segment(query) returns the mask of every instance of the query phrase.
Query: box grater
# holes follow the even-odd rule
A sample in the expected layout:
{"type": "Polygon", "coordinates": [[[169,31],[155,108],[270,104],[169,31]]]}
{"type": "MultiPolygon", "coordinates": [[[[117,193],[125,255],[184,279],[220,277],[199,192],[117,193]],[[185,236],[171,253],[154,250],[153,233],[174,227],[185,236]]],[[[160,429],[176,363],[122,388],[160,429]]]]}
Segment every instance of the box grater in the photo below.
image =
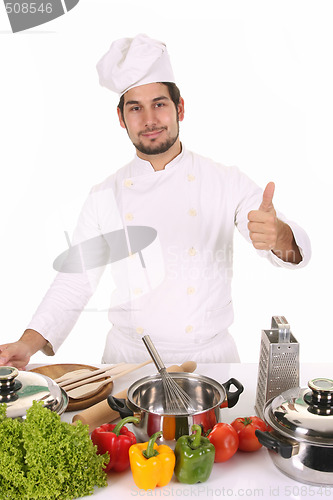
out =
{"type": "Polygon", "coordinates": [[[271,330],[262,330],[258,374],[255,409],[259,417],[263,419],[263,411],[266,401],[277,396],[286,390],[299,386],[299,344],[293,335],[290,330],[290,326],[284,316],[272,316],[271,330]]]}

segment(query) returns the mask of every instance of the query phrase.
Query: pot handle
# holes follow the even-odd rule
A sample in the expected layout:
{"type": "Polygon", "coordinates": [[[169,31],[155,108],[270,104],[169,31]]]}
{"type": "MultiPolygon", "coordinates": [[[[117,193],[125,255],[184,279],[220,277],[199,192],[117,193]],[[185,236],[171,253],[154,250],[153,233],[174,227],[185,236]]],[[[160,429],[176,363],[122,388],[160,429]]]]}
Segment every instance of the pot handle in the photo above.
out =
{"type": "Polygon", "coordinates": [[[244,391],[244,387],[243,386],[238,380],[234,378],[230,378],[228,381],[222,384],[226,391],[226,394],[227,404],[222,404],[221,407],[227,406],[229,408],[235,406],[239,399],[240,394],[244,391]],[[228,391],[233,384],[237,389],[236,391],[232,392],[228,391]]]}
{"type": "Polygon", "coordinates": [[[280,440],[267,431],[262,431],[258,429],[255,430],[255,434],[258,439],[259,443],[266,447],[267,449],[272,450],[279,454],[283,458],[287,459],[291,457],[293,453],[293,446],[289,443],[284,442],[280,440]]]}
{"type": "Polygon", "coordinates": [[[111,395],[109,395],[107,399],[107,402],[111,408],[113,410],[119,413],[121,418],[125,418],[129,416],[133,416],[133,411],[128,408],[126,404],[126,400],[124,399],[117,398],[111,395]]]}

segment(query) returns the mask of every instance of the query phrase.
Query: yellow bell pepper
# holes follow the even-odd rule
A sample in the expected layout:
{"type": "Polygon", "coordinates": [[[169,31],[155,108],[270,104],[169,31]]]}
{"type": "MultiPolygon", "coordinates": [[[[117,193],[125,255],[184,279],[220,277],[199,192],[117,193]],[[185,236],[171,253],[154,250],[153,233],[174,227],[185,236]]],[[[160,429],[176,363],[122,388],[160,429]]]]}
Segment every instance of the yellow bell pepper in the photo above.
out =
{"type": "Polygon", "coordinates": [[[162,435],[162,431],[159,431],[152,436],[148,442],[144,443],[138,443],[131,446],[129,450],[130,465],[132,472],[134,481],[137,487],[144,490],[153,489],[157,486],[166,486],[170,481],[173,474],[175,463],[175,455],[172,449],[166,445],[156,445],[156,439],[162,435]]]}

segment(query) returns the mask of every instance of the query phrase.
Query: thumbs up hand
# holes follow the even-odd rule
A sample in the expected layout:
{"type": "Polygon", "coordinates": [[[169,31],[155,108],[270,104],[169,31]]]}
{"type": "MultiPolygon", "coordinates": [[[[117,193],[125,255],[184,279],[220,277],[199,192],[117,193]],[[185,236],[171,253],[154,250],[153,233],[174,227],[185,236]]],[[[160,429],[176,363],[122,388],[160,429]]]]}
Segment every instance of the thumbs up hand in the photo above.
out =
{"type": "Polygon", "coordinates": [[[262,201],[258,210],[253,210],[249,212],[248,217],[249,222],[248,224],[249,234],[254,247],[259,250],[273,250],[276,248],[278,237],[279,222],[276,216],[276,212],[274,208],[273,201],[275,186],[273,182],[267,183],[267,185],[263,193],[262,201]]]}
{"type": "Polygon", "coordinates": [[[302,256],[299,248],[296,243],[293,233],[289,225],[277,218],[275,209],[273,203],[273,199],[275,187],[274,183],[270,181],[267,185],[263,193],[263,198],[258,210],[253,210],[248,213],[248,225],[249,233],[253,246],[259,250],[270,250],[278,257],[284,261],[299,264],[302,260],[302,256]]]}

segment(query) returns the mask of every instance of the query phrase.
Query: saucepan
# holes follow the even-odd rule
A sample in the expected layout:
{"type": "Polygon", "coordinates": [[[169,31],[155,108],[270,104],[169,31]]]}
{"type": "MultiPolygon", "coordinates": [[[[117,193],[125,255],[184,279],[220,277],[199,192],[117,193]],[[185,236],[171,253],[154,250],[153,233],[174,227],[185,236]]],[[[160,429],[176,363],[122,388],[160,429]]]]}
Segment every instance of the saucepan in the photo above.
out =
{"type": "Polygon", "coordinates": [[[160,442],[167,442],[172,445],[181,435],[190,434],[192,425],[199,424],[205,433],[220,421],[220,410],[226,407],[231,408],[237,403],[240,395],[244,389],[241,383],[233,378],[222,384],[208,377],[202,375],[176,372],[169,374],[174,380],[189,396],[194,406],[193,411],[171,414],[167,411],[162,379],[160,374],[145,377],[132,384],[127,391],[127,400],[115,398],[111,394],[108,398],[108,403],[111,408],[119,413],[122,418],[129,416],[135,416],[140,418],[139,424],[134,424],[135,434],[140,441],[147,441],[156,431],[162,431],[164,435],[160,438],[160,442]],[[236,390],[230,391],[233,385],[236,390]]]}
{"type": "Polygon", "coordinates": [[[308,388],[302,388],[298,387],[287,390],[280,395],[267,401],[264,408],[264,416],[266,421],[271,428],[270,432],[255,431],[260,443],[268,448],[273,463],[285,474],[300,482],[318,485],[333,486],[333,380],[322,378],[318,378],[308,381],[308,388]]]}

